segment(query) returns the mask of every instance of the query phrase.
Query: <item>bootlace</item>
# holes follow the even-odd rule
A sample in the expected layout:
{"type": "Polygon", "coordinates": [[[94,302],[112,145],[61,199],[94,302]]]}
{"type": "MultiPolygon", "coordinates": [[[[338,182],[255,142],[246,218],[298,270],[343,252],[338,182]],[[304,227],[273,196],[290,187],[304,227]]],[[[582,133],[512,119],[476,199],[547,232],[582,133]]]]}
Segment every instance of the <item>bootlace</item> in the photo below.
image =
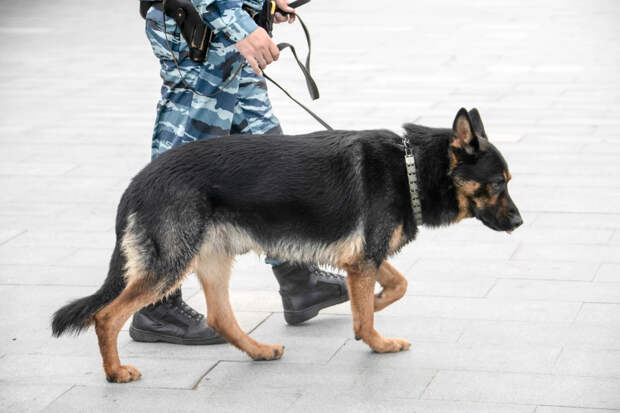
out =
{"type": "Polygon", "coordinates": [[[325,271],[321,270],[318,266],[310,265],[309,268],[310,272],[319,278],[325,280],[337,280],[341,278],[341,276],[340,275],[325,271]]]}
{"type": "Polygon", "coordinates": [[[180,312],[186,316],[191,319],[194,319],[198,321],[202,320],[204,317],[202,314],[195,310],[181,299],[177,306],[176,306],[180,312]]]}

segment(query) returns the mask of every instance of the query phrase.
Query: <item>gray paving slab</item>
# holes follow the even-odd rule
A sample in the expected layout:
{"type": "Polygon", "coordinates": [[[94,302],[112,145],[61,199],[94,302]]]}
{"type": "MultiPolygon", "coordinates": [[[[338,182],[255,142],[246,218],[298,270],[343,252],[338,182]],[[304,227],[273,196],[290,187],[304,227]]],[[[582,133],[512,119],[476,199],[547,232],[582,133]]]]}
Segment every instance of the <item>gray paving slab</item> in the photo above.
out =
{"type": "Polygon", "coordinates": [[[43,218],[50,218],[68,209],[68,205],[58,204],[36,204],[25,202],[8,202],[0,205],[0,216],[5,217],[22,218],[26,217],[30,219],[31,217],[43,218]]]}
{"type": "Polygon", "coordinates": [[[620,372],[618,368],[620,365],[620,351],[615,350],[609,351],[590,351],[565,349],[557,361],[555,368],[555,373],[563,375],[599,377],[609,377],[620,378],[620,372]]]}
{"type": "Polygon", "coordinates": [[[542,279],[575,280],[589,281],[593,280],[599,267],[599,263],[551,260],[536,261],[532,260],[513,260],[508,261],[494,260],[460,260],[456,262],[439,259],[428,259],[424,257],[418,260],[406,274],[417,279],[435,279],[461,281],[465,281],[480,277],[527,279],[542,279]]]}
{"type": "Polygon", "coordinates": [[[620,246],[608,246],[576,245],[571,248],[562,245],[548,244],[542,245],[523,245],[514,253],[513,258],[520,260],[546,260],[550,259],[563,260],[569,260],[581,262],[599,262],[606,261],[614,263],[620,262],[620,246]]]}
{"type": "Polygon", "coordinates": [[[110,262],[110,258],[114,249],[115,243],[113,240],[106,248],[91,248],[87,246],[79,248],[74,248],[72,254],[66,257],[62,261],[63,265],[72,266],[95,266],[100,267],[105,266],[110,262]]]}
{"type": "MultiPolygon", "coordinates": [[[[603,191],[613,189],[617,189],[620,185],[613,175],[601,177],[597,176],[594,181],[591,176],[585,175],[581,175],[573,176],[568,180],[558,173],[554,174],[536,173],[526,173],[522,171],[519,174],[519,180],[521,184],[529,186],[536,186],[548,188],[555,187],[569,187],[573,188],[584,187],[596,187],[603,191]]],[[[561,242],[565,242],[563,237],[553,235],[557,232],[544,231],[544,229],[539,231],[541,238],[553,238],[554,241],[561,242]]],[[[599,237],[605,237],[600,233],[588,234],[584,232],[586,237],[584,243],[594,242],[599,237]],[[592,242],[587,240],[592,238],[592,242]]],[[[568,241],[577,232],[573,230],[567,230],[559,228],[558,234],[568,234],[568,241]]],[[[538,138],[534,137],[531,141],[527,140],[527,144],[536,142],[536,146],[541,145],[538,138]]],[[[577,144],[570,150],[575,151],[582,147],[583,151],[583,145],[577,144]]],[[[558,144],[550,144],[552,151],[558,144]]],[[[612,148],[608,148],[608,152],[612,150],[612,148]]]]}
{"type": "Polygon", "coordinates": [[[97,248],[108,248],[114,245],[116,237],[112,231],[85,231],[79,230],[71,231],[31,229],[31,230],[21,232],[10,240],[10,244],[14,246],[27,247],[48,247],[61,245],[63,246],[97,248]]]}
{"type": "Polygon", "coordinates": [[[620,226],[620,214],[614,213],[610,214],[590,213],[577,213],[573,212],[569,213],[557,213],[545,211],[541,211],[538,215],[535,224],[538,227],[544,226],[549,228],[564,227],[569,226],[573,228],[611,228],[618,229],[620,226]]]}
{"type": "Polygon", "coordinates": [[[348,341],[330,361],[330,364],[349,365],[387,369],[388,370],[407,367],[411,370],[422,369],[431,369],[444,370],[452,368],[462,370],[491,371],[533,373],[551,373],[561,350],[560,346],[552,347],[534,347],[522,346],[518,347],[479,345],[470,346],[462,344],[446,343],[418,342],[415,336],[409,336],[397,334],[388,334],[382,329],[378,329],[385,337],[395,336],[409,339],[412,343],[410,350],[402,353],[385,355],[371,353],[366,344],[361,342],[348,341]]]}
{"type": "MultiPolygon", "coordinates": [[[[369,400],[350,395],[337,395],[342,411],[375,413],[375,412],[439,413],[459,413],[463,412],[480,413],[533,413],[534,406],[490,403],[481,403],[423,400],[384,399],[378,394],[373,398],[369,400]]],[[[303,394],[291,407],[291,411],[303,411],[318,412],[330,409],[333,404],[331,400],[325,398],[322,393],[310,391],[303,394]]]]}
{"type": "Polygon", "coordinates": [[[487,277],[483,278],[475,278],[468,281],[418,280],[414,279],[409,281],[407,294],[415,296],[437,296],[446,297],[450,296],[459,297],[485,297],[495,284],[496,280],[494,278],[487,277]]]}
{"type": "Polygon", "coordinates": [[[620,410],[613,409],[615,410],[603,409],[588,409],[568,407],[556,406],[538,406],[534,413],[608,413],[617,412],[620,410]]]}
{"type": "Polygon", "coordinates": [[[63,246],[40,248],[33,248],[14,246],[10,243],[6,243],[0,246],[0,264],[27,264],[52,265],[59,262],[66,258],[74,253],[76,247],[61,247],[63,246]]]}
{"type": "Polygon", "coordinates": [[[602,263],[597,273],[596,278],[596,282],[611,282],[615,283],[620,282],[620,264],[602,263]]]}
{"type": "MultiPolygon", "coordinates": [[[[554,228],[553,232],[545,228],[538,228],[535,226],[529,225],[521,231],[513,233],[510,237],[512,241],[525,242],[529,244],[547,243],[562,244],[605,244],[611,240],[614,230],[608,229],[570,229],[554,228]]],[[[437,231],[436,238],[448,241],[467,241],[471,239],[471,229],[467,226],[455,226],[446,231],[437,231]]],[[[506,240],[507,234],[500,232],[487,231],[485,227],[480,227],[476,234],[476,239],[485,242],[502,242],[506,240]]],[[[531,174],[532,185],[544,185],[545,179],[538,174],[531,174]]],[[[557,186],[558,176],[549,177],[548,185],[553,185],[557,186]]],[[[523,180],[524,177],[520,174],[519,179],[523,180]]],[[[568,185],[575,185],[574,181],[568,185]]]]}
{"type": "Polygon", "coordinates": [[[38,412],[42,410],[47,406],[72,388],[74,385],[58,384],[50,384],[43,386],[39,384],[21,384],[7,383],[3,382],[0,394],[0,407],[3,411],[24,412],[38,412]]]}
{"type": "MultiPolygon", "coordinates": [[[[111,386],[119,387],[105,381],[105,375],[102,370],[96,347],[90,346],[91,354],[87,356],[38,354],[16,355],[8,355],[0,360],[0,371],[4,381],[21,384],[38,384],[44,386],[48,384],[75,384],[111,386]]],[[[215,363],[209,360],[181,359],[168,359],[161,357],[150,358],[146,357],[124,357],[121,352],[121,359],[123,363],[135,366],[143,374],[139,381],[129,383],[127,387],[192,389],[215,363]]]]}
{"type": "Polygon", "coordinates": [[[17,237],[24,232],[23,230],[15,229],[3,229],[1,230],[0,231],[0,245],[8,242],[12,240],[17,237]]]}
{"type": "Polygon", "coordinates": [[[451,258],[456,259],[484,259],[490,256],[500,259],[508,259],[514,254],[518,247],[518,243],[506,242],[501,244],[480,242],[474,245],[470,243],[444,241],[440,244],[426,239],[420,239],[414,244],[406,246],[404,252],[409,252],[415,256],[427,258],[446,258],[446,249],[450,249],[451,258]]]}
{"type": "Polygon", "coordinates": [[[371,401],[378,393],[389,399],[409,398],[417,399],[437,372],[433,370],[421,370],[412,371],[406,368],[385,370],[378,368],[365,368],[358,366],[350,366],[346,369],[336,365],[319,365],[290,363],[280,360],[280,362],[253,363],[249,362],[221,362],[206,375],[197,387],[198,391],[213,394],[223,390],[234,388],[241,394],[247,391],[279,391],[300,393],[316,390],[324,393],[324,397],[337,397],[340,393],[371,401]],[[393,381],[402,382],[402,387],[393,387],[393,381]]]}
{"type": "Polygon", "coordinates": [[[620,329],[601,324],[595,324],[579,322],[571,323],[550,323],[532,322],[475,320],[468,323],[458,341],[464,345],[477,346],[517,347],[518,348],[532,346],[561,346],[565,349],[604,350],[620,350],[620,329]]]}
{"type": "Polygon", "coordinates": [[[103,266],[65,266],[63,260],[62,265],[56,265],[10,264],[0,264],[0,283],[4,284],[25,285],[51,285],[86,286],[99,287],[108,270],[107,265],[103,266]]]}
{"type": "Polygon", "coordinates": [[[560,405],[588,408],[601,408],[616,409],[620,408],[620,380],[604,378],[544,375],[458,371],[439,371],[421,398],[428,399],[494,402],[500,401],[508,403],[523,404],[560,405]]]}
{"type": "MultiPolygon", "coordinates": [[[[385,315],[378,312],[375,316],[375,327],[386,335],[397,335],[409,337],[414,341],[454,343],[458,340],[468,322],[467,320],[432,318],[417,317],[409,315],[405,316],[385,315]]],[[[353,339],[353,327],[351,315],[335,315],[328,312],[322,312],[315,318],[298,326],[288,326],[281,323],[280,314],[275,314],[264,323],[255,331],[268,339],[270,335],[275,336],[280,335],[283,340],[307,338],[332,338],[336,337],[343,340],[353,339]]]]}
{"type": "Polygon", "coordinates": [[[532,300],[559,301],[616,302],[620,302],[620,283],[601,283],[566,281],[518,280],[508,280],[505,279],[497,281],[487,296],[493,298],[516,298],[532,300]]]}
{"type": "Polygon", "coordinates": [[[612,327],[620,325],[620,304],[612,303],[584,303],[576,319],[578,322],[605,325],[612,327]]]}
{"type": "Polygon", "coordinates": [[[190,390],[156,389],[139,388],[128,386],[85,386],[79,385],[72,388],[44,409],[45,412],[96,412],[119,411],[135,412],[174,411],[181,409],[185,412],[266,412],[286,412],[293,403],[300,395],[296,393],[278,392],[245,392],[241,398],[238,393],[231,391],[210,395],[190,390]]]}
{"type": "MultiPolygon", "coordinates": [[[[429,317],[494,320],[529,321],[550,321],[559,322],[572,321],[577,315],[582,303],[572,302],[553,302],[510,299],[487,299],[452,297],[438,297],[406,296],[396,303],[381,311],[385,314],[396,315],[410,315],[422,317],[429,317]]],[[[332,309],[326,309],[324,313],[331,313],[332,309]]],[[[339,311],[339,308],[332,311],[339,311]]]]}

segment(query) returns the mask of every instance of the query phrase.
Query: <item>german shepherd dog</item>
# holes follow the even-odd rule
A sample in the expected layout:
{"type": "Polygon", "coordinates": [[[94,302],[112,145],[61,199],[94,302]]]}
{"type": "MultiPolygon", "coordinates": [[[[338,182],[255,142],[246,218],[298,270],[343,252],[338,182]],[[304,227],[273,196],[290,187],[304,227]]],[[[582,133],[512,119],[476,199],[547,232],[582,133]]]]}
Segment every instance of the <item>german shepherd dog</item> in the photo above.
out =
{"type": "Polygon", "coordinates": [[[523,221],[506,188],[511,176],[503,156],[487,138],[478,110],[459,110],[450,130],[406,124],[403,137],[386,130],[319,132],[301,136],[232,136],[192,142],[170,150],[151,162],[134,177],[119,203],[116,221],[116,243],[105,282],[94,294],[69,303],[54,314],[52,326],[54,336],[70,331],[78,333],[94,323],[106,376],[109,382],[131,382],[142,375],[134,366],[120,364],[117,348],[117,335],[132,313],[176,290],[189,272],[197,273],[207,301],[207,321],[221,336],[255,360],[273,360],[282,357],[284,346],[259,343],[241,331],[229,304],[229,278],[235,256],[252,250],[281,260],[322,264],[346,270],[355,336],[380,353],[408,350],[411,344],[402,338],[383,338],[373,327],[373,314],[401,298],[406,292],[407,280],[385,260],[415,238],[420,224],[435,227],[455,223],[472,216],[495,231],[512,231],[523,221]],[[415,156],[423,222],[415,222],[404,156],[405,140],[415,156]],[[382,285],[382,292],[374,294],[375,281],[382,285]]]}

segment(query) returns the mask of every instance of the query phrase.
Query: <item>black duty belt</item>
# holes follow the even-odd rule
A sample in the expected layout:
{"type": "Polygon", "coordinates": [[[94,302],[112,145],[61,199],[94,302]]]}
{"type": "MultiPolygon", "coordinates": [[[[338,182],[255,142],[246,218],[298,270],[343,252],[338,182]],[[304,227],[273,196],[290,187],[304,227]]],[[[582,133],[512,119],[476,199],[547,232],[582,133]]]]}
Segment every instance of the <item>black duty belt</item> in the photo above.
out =
{"type": "MultiPolygon", "coordinates": [[[[156,8],[174,19],[189,47],[189,58],[200,64],[206,59],[213,32],[204,22],[190,0],[164,0],[153,2],[140,1],[140,14],[144,19],[150,7],[156,8]]],[[[308,28],[297,13],[295,18],[300,22],[306,38],[308,47],[308,53],[305,60],[305,64],[300,61],[294,48],[291,44],[284,42],[277,44],[278,50],[290,49],[304,76],[309,93],[313,100],[318,99],[320,95],[317,85],[310,73],[311,40],[308,28]]],[[[273,27],[273,18],[276,11],[284,15],[290,14],[276,8],[274,0],[266,0],[260,12],[246,6],[243,7],[260,27],[263,27],[270,35],[273,27]]],[[[242,61],[234,74],[213,93],[209,95],[204,95],[196,90],[186,83],[167,38],[165,18],[163,18],[165,39],[182,81],[186,88],[199,95],[208,96],[215,96],[231,83],[241,70],[242,61]]],[[[329,131],[333,129],[317,115],[287,92],[286,90],[263,71],[263,76],[286,94],[292,100],[301,107],[329,131]]],[[[288,5],[293,8],[306,4],[309,0],[297,0],[288,5]]]]}

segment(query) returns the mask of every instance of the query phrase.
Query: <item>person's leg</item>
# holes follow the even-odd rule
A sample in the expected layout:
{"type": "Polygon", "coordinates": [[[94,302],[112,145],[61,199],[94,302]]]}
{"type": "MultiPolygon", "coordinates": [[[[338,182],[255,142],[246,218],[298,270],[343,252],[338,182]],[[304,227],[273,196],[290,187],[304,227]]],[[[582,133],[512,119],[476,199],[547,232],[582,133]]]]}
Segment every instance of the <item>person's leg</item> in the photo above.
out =
{"type": "Polygon", "coordinates": [[[283,134],[279,121],[273,112],[267,91],[267,86],[265,78],[254,73],[250,65],[246,61],[239,75],[239,84],[230,133],[233,134],[283,134]]]}
{"type": "MultiPolygon", "coordinates": [[[[348,297],[346,282],[344,277],[324,271],[313,265],[283,262],[267,257],[266,263],[270,264],[279,284],[285,320],[290,324],[299,324],[316,316],[321,309],[347,301],[348,297]]],[[[240,74],[240,81],[231,129],[231,133],[248,134],[282,134],[279,120],[274,115],[268,95],[266,82],[264,78],[255,74],[247,63],[240,74]]]]}
{"type": "MultiPolygon", "coordinates": [[[[151,7],[147,15],[146,32],[154,53],[161,63],[161,75],[163,82],[152,141],[152,160],[169,149],[194,140],[229,134],[239,80],[234,81],[222,92],[213,97],[198,96],[186,88],[184,81],[196,90],[205,95],[215,92],[232,73],[241,60],[233,44],[220,37],[215,37],[205,64],[196,64],[189,59],[187,53],[187,44],[180,35],[174,20],[167,18],[166,25],[168,42],[175,53],[184,82],[173,60],[164,33],[161,11],[151,7]]],[[[212,344],[225,342],[205,321],[205,317],[193,309],[183,301],[181,291],[179,288],[166,299],[142,309],[134,315],[130,329],[130,336],[137,341],[149,342],[162,341],[178,344],[212,344]]]]}

